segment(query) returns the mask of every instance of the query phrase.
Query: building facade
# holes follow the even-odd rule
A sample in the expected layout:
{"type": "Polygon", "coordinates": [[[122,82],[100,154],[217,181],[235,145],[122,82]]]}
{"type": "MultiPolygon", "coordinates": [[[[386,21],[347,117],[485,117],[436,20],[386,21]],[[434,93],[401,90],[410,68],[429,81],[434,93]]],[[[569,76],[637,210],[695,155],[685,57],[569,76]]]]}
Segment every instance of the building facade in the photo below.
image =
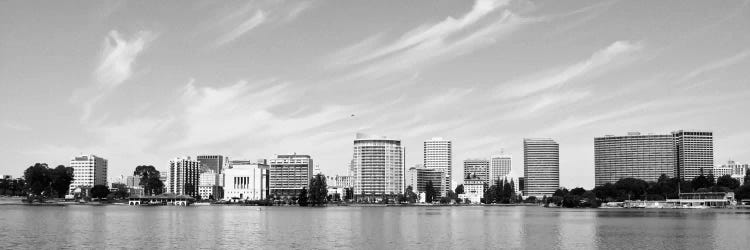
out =
{"type": "Polygon", "coordinates": [[[353,143],[354,175],[355,181],[354,194],[358,199],[379,200],[384,196],[394,196],[403,193],[405,187],[404,174],[404,151],[400,140],[390,139],[385,137],[369,136],[358,133],[356,138],[353,143]]]}
{"type": "Polygon", "coordinates": [[[199,183],[199,168],[200,164],[197,160],[192,160],[191,157],[179,157],[169,161],[169,166],[166,172],[167,174],[166,192],[178,195],[184,195],[195,196],[199,195],[198,189],[199,183]]]}
{"type": "Polygon", "coordinates": [[[750,164],[744,164],[733,161],[728,161],[727,163],[720,166],[715,166],[713,172],[714,176],[718,179],[720,177],[724,175],[730,175],[731,177],[740,181],[740,185],[745,185],[744,181],[745,177],[750,169],[750,164]]]}
{"type": "Polygon", "coordinates": [[[545,196],[551,196],[559,187],[559,144],[552,139],[544,138],[542,139],[524,139],[524,195],[529,196],[535,196],[539,198],[545,196]]]}
{"type": "Polygon", "coordinates": [[[203,171],[199,171],[199,182],[198,191],[201,199],[210,199],[219,200],[223,198],[223,192],[219,183],[220,178],[218,177],[219,175],[212,169],[204,169],[203,171]]]}
{"type": "Polygon", "coordinates": [[[489,175],[489,180],[492,182],[503,179],[511,173],[512,163],[512,156],[508,155],[500,154],[502,155],[497,155],[491,156],[490,160],[489,175]]]}
{"type": "Polygon", "coordinates": [[[433,169],[444,172],[447,180],[441,182],[445,184],[441,188],[440,193],[445,194],[452,189],[452,143],[450,140],[446,140],[442,138],[437,137],[426,141],[423,144],[423,167],[429,169],[433,169]]]}
{"type": "Polygon", "coordinates": [[[420,166],[419,167],[415,166],[410,168],[407,172],[406,178],[407,184],[406,186],[411,186],[414,193],[426,193],[428,183],[431,182],[433,186],[437,192],[436,196],[445,197],[448,193],[442,187],[444,187],[447,181],[446,174],[442,171],[437,169],[433,169],[427,168],[420,166]]]}
{"type": "Polygon", "coordinates": [[[486,184],[490,184],[490,161],[486,159],[468,159],[464,161],[464,181],[469,179],[481,181],[486,184]]]}
{"type": "Polygon", "coordinates": [[[220,177],[224,170],[227,166],[229,161],[228,157],[221,155],[198,155],[196,158],[200,165],[199,172],[202,173],[211,170],[215,175],[217,185],[222,186],[221,182],[220,177]]]}
{"type": "Polygon", "coordinates": [[[313,176],[313,159],[308,155],[295,155],[278,155],[277,158],[269,160],[269,186],[270,194],[276,198],[290,198],[297,197],[303,188],[309,189],[309,185],[310,181],[313,176]]]}
{"type": "Polygon", "coordinates": [[[223,178],[225,182],[223,188],[224,193],[223,195],[225,200],[264,200],[270,197],[270,192],[269,188],[270,182],[270,168],[265,161],[230,161],[229,167],[225,169],[223,178]]]}
{"type": "Polygon", "coordinates": [[[107,185],[108,161],[105,159],[92,154],[88,155],[82,155],[74,157],[68,165],[73,168],[74,177],[69,190],[71,191],[79,187],[83,190],[87,190],[96,185],[107,185]]]}
{"type": "Polygon", "coordinates": [[[675,144],[675,153],[676,161],[675,176],[683,180],[689,181],[698,176],[712,174],[714,164],[713,145],[713,133],[702,131],[687,131],[681,130],[672,133],[675,144]]]}
{"type": "Polygon", "coordinates": [[[673,177],[676,163],[675,152],[675,147],[672,135],[663,134],[661,135],[642,135],[637,132],[631,132],[624,136],[607,136],[594,138],[595,186],[601,186],[607,183],[614,183],[623,178],[635,178],[647,181],[657,181],[662,174],[673,177]]]}

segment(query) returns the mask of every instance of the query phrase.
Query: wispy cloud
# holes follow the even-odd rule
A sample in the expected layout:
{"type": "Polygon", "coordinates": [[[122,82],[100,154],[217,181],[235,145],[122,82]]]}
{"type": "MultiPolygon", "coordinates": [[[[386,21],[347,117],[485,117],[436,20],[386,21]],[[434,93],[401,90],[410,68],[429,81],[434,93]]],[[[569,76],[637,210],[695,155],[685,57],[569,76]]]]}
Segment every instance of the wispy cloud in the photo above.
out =
{"type": "Polygon", "coordinates": [[[241,23],[234,28],[229,32],[223,35],[217,40],[215,45],[218,47],[234,41],[248,32],[256,28],[266,21],[266,16],[265,12],[261,10],[257,10],[252,16],[241,23]]]}
{"type": "Polygon", "coordinates": [[[462,55],[494,43],[499,38],[514,31],[524,24],[532,21],[532,19],[523,18],[508,10],[499,11],[508,5],[508,1],[477,0],[471,10],[460,18],[448,17],[441,22],[421,26],[405,33],[398,39],[392,42],[380,45],[382,34],[376,35],[340,50],[327,58],[327,65],[332,68],[351,67],[361,67],[348,77],[377,77],[406,70],[412,70],[441,61],[443,59],[462,55]]]}
{"type": "Polygon", "coordinates": [[[710,62],[690,71],[680,78],[679,82],[685,82],[691,80],[707,73],[719,70],[730,67],[743,62],[750,56],[750,49],[747,49],[734,55],[714,61],[710,62]]]}
{"type": "Polygon", "coordinates": [[[542,92],[551,89],[559,87],[575,79],[581,78],[589,74],[602,69],[611,64],[616,63],[627,62],[627,59],[632,59],[631,55],[643,47],[641,43],[626,41],[617,41],[605,48],[594,53],[588,59],[557,69],[551,70],[532,76],[514,80],[508,83],[498,86],[496,94],[502,98],[519,98],[542,92]]]}
{"type": "Polygon", "coordinates": [[[116,30],[111,30],[105,38],[98,65],[93,74],[95,82],[94,85],[81,89],[75,91],[72,98],[73,102],[82,104],[83,110],[82,120],[87,121],[93,111],[93,107],[104,97],[133,76],[133,67],[137,58],[157,36],[153,33],[149,31],[140,31],[136,33],[128,39],[116,30]]]}

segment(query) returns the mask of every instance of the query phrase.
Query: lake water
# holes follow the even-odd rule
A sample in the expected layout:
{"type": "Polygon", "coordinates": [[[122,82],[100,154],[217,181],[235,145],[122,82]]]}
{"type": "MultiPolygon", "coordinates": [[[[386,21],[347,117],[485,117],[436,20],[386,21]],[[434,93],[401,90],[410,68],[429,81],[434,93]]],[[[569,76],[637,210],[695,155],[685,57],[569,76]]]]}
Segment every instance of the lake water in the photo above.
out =
{"type": "Polygon", "coordinates": [[[7,206],[0,206],[0,249],[97,248],[171,248],[314,249],[350,248],[365,249],[595,249],[750,249],[750,210],[699,210],[549,209],[537,207],[339,207],[317,208],[282,207],[247,207],[215,206],[171,207],[83,206],[49,207],[7,206]]]}

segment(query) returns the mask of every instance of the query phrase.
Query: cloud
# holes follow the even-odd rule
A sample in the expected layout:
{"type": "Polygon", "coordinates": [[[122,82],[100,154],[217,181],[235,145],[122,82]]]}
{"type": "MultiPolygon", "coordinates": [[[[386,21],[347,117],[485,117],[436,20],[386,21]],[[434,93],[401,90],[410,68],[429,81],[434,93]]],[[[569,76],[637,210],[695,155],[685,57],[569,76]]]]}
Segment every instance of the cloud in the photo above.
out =
{"type": "Polygon", "coordinates": [[[497,95],[502,98],[519,98],[524,97],[551,89],[559,87],[571,81],[585,76],[598,70],[601,70],[610,64],[627,61],[633,53],[642,49],[642,44],[628,41],[616,41],[607,47],[594,53],[587,59],[562,68],[547,71],[543,73],[511,81],[511,82],[498,86],[497,91],[497,95]]]}
{"type": "Polygon", "coordinates": [[[117,30],[111,30],[105,39],[104,46],[101,55],[100,63],[95,72],[95,76],[98,83],[104,87],[116,87],[131,77],[132,73],[132,66],[135,60],[138,56],[145,48],[148,43],[152,41],[155,37],[153,33],[146,31],[141,31],[135,34],[130,40],[126,40],[117,30]]]}
{"type": "Polygon", "coordinates": [[[32,128],[26,125],[14,122],[8,121],[2,123],[3,127],[5,127],[5,128],[17,131],[31,131],[32,129],[32,128]]]}
{"type": "Polygon", "coordinates": [[[365,77],[379,77],[392,73],[415,69],[438,62],[443,59],[462,55],[494,43],[501,36],[512,32],[524,24],[534,20],[520,17],[508,10],[496,11],[507,6],[509,1],[500,1],[478,0],[474,4],[471,10],[459,18],[448,17],[443,21],[433,24],[420,26],[405,33],[398,39],[390,43],[378,45],[382,39],[382,34],[376,35],[342,49],[326,58],[328,68],[360,67],[348,78],[365,77]]]}
{"type": "Polygon", "coordinates": [[[216,40],[215,46],[221,46],[231,42],[237,39],[245,34],[250,31],[256,28],[266,21],[266,13],[261,10],[257,10],[254,15],[239,24],[230,31],[216,40]]]}
{"type": "Polygon", "coordinates": [[[714,61],[710,62],[699,67],[685,74],[678,82],[685,82],[691,80],[707,73],[719,70],[733,66],[742,62],[747,59],[750,55],[750,49],[748,49],[731,56],[714,61]]]}

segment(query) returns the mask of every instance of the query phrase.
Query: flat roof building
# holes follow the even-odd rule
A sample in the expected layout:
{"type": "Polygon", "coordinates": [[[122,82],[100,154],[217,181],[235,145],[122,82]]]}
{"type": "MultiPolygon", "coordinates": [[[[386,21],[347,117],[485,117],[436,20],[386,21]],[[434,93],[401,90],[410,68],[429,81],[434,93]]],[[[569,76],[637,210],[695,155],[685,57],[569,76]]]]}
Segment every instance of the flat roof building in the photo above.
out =
{"type": "Polygon", "coordinates": [[[559,144],[552,139],[544,138],[542,139],[524,139],[524,194],[527,196],[535,196],[539,198],[545,196],[551,196],[559,187],[559,144]]]}
{"type": "Polygon", "coordinates": [[[309,189],[309,185],[310,181],[313,176],[313,159],[308,155],[301,155],[293,154],[291,155],[279,155],[274,159],[269,160],[269,185],[270,195],[276,198],[290,198],[297,197],[303,188],[309,189]]]}
{"type": "Polygon", "coordinates": [[[359,133],[353,143],[353,167],[355,179],[354,195],[359,199],[380,200],[384,196],[395,196],[403,193],[405,187],[404,172],[404,151],[400,140],[390,139],[385,137],[369,136],[359,133]]]}
{"type": "Polygon", "coordinates": [[[69,187],[71,191],[79,187],[83,189],[87,189],[97,185],[107,185],[108,161],[105,159],[92,154],[87,155],[82,155],[74,157],[70,162],[69,166],[73,168],[73,180],[69,187]]]}
{"type": "Polygon", "coordinates": [[[675,156],[675,147],[672,135],[665,134],[657,135],[642,135],[637,132],[632,132],[625,136],[607,136],[594,138],[595,186],[601,186],[607,183],[614,183],[623,178],[635,178],[647,181],[657,181],[662,174],[673,178],[676,161],[675,156]]]}
{"type": "Polygon", "coordinates": [[[423,142],[423,164],[424,168],[433,169],[444,172],[447,179],[440,188],[440,194],[446,194],[452,187],[452,141],[438,137],[423,142]]]}

